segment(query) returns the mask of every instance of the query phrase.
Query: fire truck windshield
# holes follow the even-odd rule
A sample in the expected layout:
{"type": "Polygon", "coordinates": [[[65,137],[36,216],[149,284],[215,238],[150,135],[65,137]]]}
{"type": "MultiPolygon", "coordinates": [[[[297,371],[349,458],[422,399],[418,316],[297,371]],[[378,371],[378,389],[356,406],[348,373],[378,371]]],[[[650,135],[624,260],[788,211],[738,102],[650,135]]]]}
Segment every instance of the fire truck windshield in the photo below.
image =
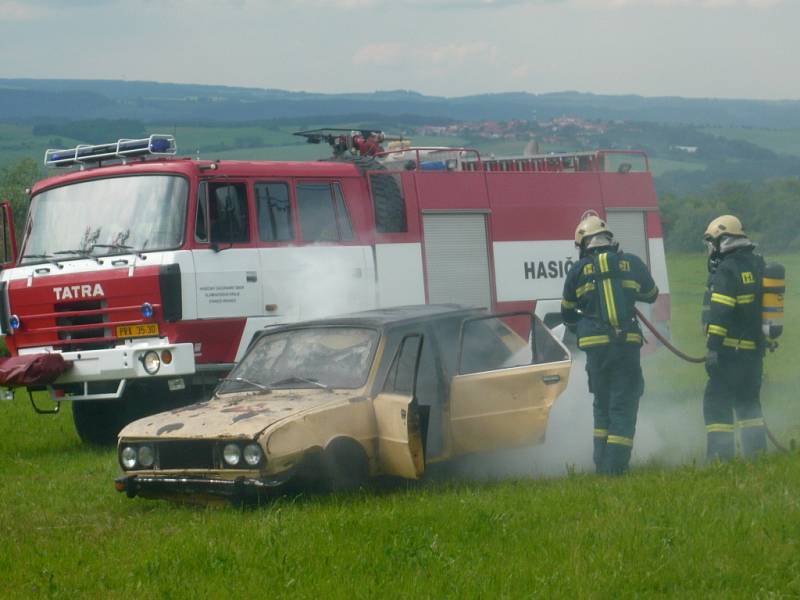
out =
{"type": "Polygon", "coordinates": [[[31,202],[27,234],[20,260],[20,264],[127,253],[172,249],[181,246],[184,229],[188,196],[188,181],[182,177],[167,175],[140,175],[85,181],[48,190],[36,195],[31,202]]]}

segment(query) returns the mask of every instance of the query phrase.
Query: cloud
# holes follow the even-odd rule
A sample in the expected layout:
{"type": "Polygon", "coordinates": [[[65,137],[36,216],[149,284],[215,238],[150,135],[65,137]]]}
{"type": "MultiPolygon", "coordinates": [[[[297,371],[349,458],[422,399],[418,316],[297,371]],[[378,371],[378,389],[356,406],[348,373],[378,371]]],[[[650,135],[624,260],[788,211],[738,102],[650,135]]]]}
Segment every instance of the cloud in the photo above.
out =
{"type": "Polygon", "coordinates": [[[352,60],[355,65],[362,66],[391,67],[406,64],[422,64],[431,66],[457,68],[471,61],[494,64],[498,55],[497,48],[486,42],[478,41],[466,43],[454,43],[439,45],[425,45],[397,42],[367,44],[358,49],[354,54],[352,60]]]}
{"type": "Polygon", "coordinates": [[[0,22],[15,21],[34,21],[81,9],[91,9],[119,4],[121,0],[71,0],[67,3],[61,0],[0,0],[0,22]]]}
{"type": "Polygon", "coordinates": [[[572,0],[572,4],[601,8],[619,9],[629,7],[658,7],[677,8],[681,7],[696,8],[729,8],[736,7],[769,8],[783,4],[788,0],[572,0]]]}
{"type": "Polygon", "coordinates": [[[379,8],[394,6],[403,6],[433,9],[462,8],[503,8],[511,6],[528,6],[561,3],[567,2],[567,0],[288,0],[293,4],[323,8],[342,9],[379,8]]]}
{"type": "Polygon", "coordinates": [[[48,16],[55,11],[39,3],[33,3],[14,0],[0,0],[0,22],[9,21],[29,21],[39,19],[48,16]]]}

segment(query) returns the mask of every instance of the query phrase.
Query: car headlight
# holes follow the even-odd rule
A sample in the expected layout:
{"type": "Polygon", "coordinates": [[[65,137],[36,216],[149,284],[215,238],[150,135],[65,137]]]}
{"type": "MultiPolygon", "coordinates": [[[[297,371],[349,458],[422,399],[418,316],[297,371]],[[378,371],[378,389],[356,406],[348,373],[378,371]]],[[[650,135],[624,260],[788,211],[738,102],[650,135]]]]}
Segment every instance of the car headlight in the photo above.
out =
{"type": "Polygon", "coordinates": [[[245,446],[243,453],[244,461],[250,466],[257,466],[261,461],[263,455],[261,447],[257,443],[252,443],[245,446]]]}
{"type": "Polygon", "coordinates": [[[122,449],[120,454],[120,458],[122,465],[125,469],[132,469],[136,466],[137,462],[137,452],[135,448],[131,446],[127,446],[122,449]]]}
{"type": "Polygon", "coordinates": [[[142,364],[145,370],[148,374],[153,375],[157,373],[161,365],[161,361],[159,357],[157,352],[153,351],[147,351],[141,359],[142,364]]]}
{"type": "Polygon", "coordinates": [[[241,450],[238,445],[233,443],[229,443],[224,446],[223,451],[223,458],[226,464],[230,466],[234,466],[238,465],[241,459],[241,450]]]}
{"type": "Polygon", "coordinates": [[[153,447],[149,445],[141,445],[138,450],[138,461],[141,466],[147,468],[151,467],[154,463],[155,455],[153,447]]]}

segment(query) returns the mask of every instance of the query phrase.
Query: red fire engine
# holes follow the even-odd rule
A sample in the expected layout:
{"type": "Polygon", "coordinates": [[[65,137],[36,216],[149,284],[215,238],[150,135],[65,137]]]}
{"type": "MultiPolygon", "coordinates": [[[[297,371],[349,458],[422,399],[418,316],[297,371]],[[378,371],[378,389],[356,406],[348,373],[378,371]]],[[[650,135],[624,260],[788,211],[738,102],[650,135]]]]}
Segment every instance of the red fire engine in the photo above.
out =
{"type": "Polygon", "coordinates": [[[650,317],[663,323],[669,319],[668,284],[656,194],[644,153],[604,151],[487,159],[468,148],[412,148],[402,143],[384,152],[379,132],[302,131],[310,142],[330,142],[335,158],[317,162],[217,161],[175,158],[175,140],[167,135],[46,152],[46,165],[78,168],[40,182],[34,187],[20,251],[0,274],[0,324],[10,352],[25,368],[44,355],[58,354],[65,359],[63,372],[4,381],[9,384],[24,382],[30,390],[48,389],[55,403],[71,399],[77,432],[87,442],[113,440],[119,428],[133,417],[193,398],[218,381],[241,356],[256,332],[271,325],[356,310],[408,304],[454,302],[510,310],[533,310],[549,324],[557,322],[564,276],[577,255],[573,240],[574,226],[588,209],[604,216],[624,248],[647,261],[662,293],[650,317]]]}

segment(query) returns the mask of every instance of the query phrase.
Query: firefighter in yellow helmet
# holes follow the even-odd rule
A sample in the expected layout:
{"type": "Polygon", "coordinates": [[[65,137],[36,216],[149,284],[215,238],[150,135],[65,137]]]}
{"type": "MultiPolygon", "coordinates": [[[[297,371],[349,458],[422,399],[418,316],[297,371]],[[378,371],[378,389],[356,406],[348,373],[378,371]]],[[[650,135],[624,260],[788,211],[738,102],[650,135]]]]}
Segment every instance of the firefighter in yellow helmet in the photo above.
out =
{"type": "Polygon", "coordinates": [[[593,410],[594,416],[594,460],[597,472],[604,474],[621,474],[627,470],[632,449],[639,402],[644,385],[640,363],[640,350],[643,338],[634,311],[636,301],[654,302],[658,295],[658,289],[643,261],[638,257],[620,250],[605,222],[598,215],[589,215],[582,219],[576,230],[575,241],[581,256],[567,274],[561,304],[562,317],[567,326],[575,329],[579,347],[585,351],[589,388],[594,396],[593,410]]]}
{"type": "Polygon", "coordinates": [[[740,428],[742,452],[747,456],[766,449],[766,436],[759,396],[762,379],[764,343],[761,327],[761,283],[765,266],[763,258],[754,252],[754,245],[747,236],[739,219],[731,215],[723,215],[710,222],[704,235],[709,257],[709,277],[703,321],[707,342],[706,369],[709,377],[705,390],[703,406],[707,435],[707,458],[729,460],[735,456],[734,414],[740,428]]]}

